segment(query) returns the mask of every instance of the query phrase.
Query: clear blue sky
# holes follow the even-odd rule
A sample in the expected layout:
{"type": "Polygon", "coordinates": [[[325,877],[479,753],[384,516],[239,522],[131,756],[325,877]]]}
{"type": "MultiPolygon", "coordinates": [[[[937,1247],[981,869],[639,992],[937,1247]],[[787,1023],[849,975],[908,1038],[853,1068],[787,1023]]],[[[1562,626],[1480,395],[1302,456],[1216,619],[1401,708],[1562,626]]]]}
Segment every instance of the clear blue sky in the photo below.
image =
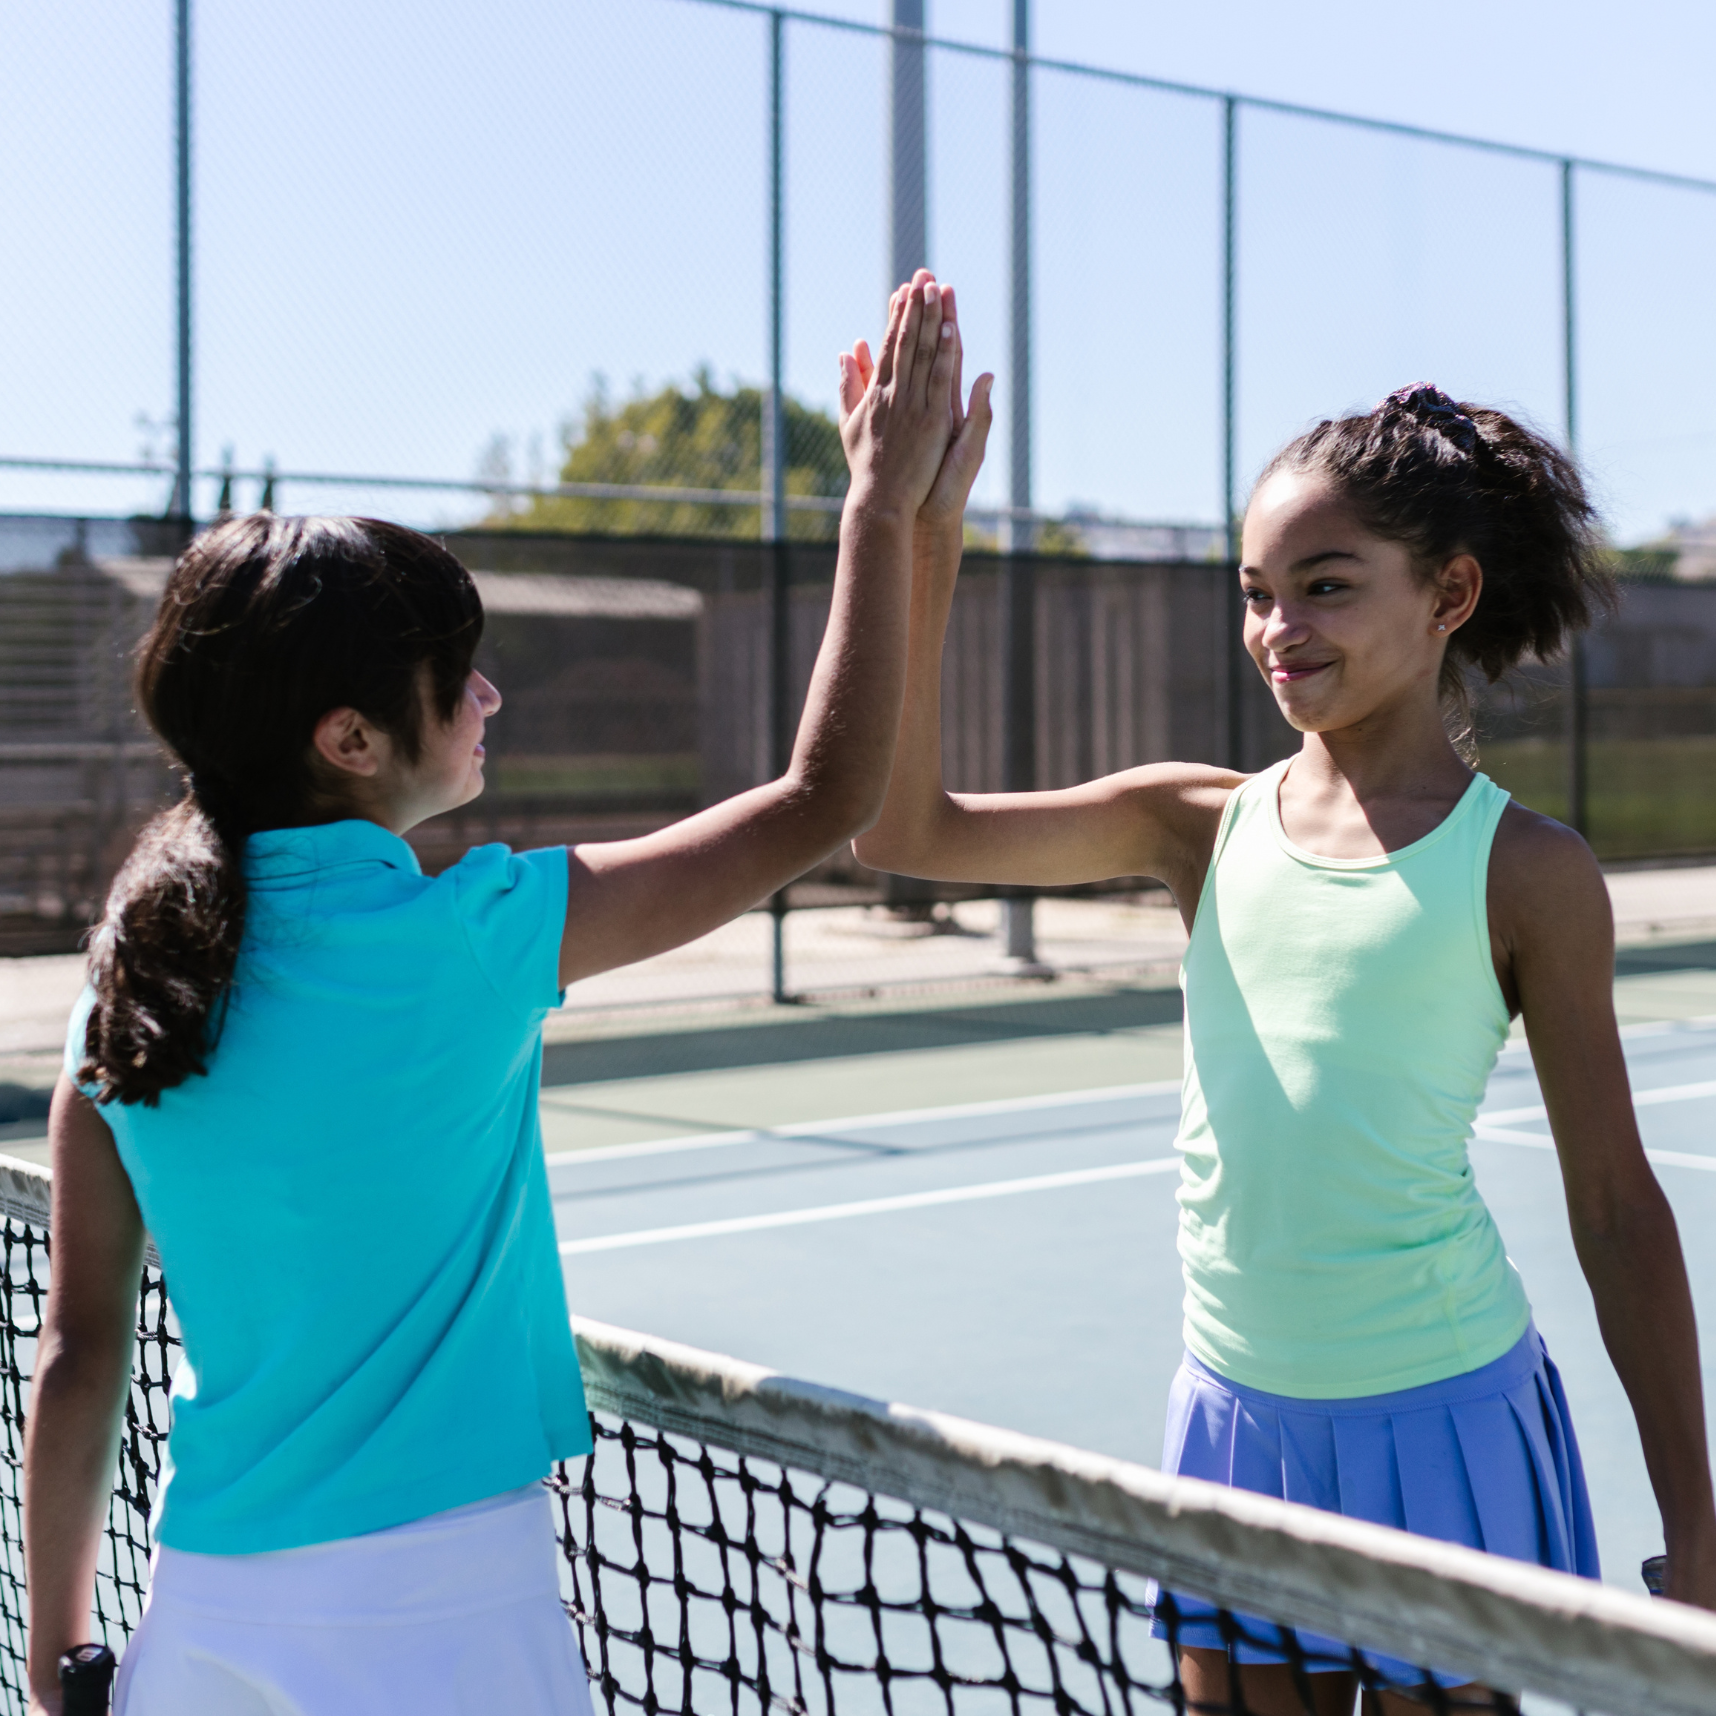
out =
{"type": "MultiPolygon", "coordinates": [[[[555,432],[601,372],[618,392],[711,368],[753,380],[763,372],[763,24],[692,0],[511,0],[404,7],[329,0],[264,11],[235,0],[197,0],[198,456],[320,469],[468,476],[491,435],[512,436],[523,475],[533,435],[552,466],[555,432]]],[[[1241,466],[1250,469],[1303,422],[1423,377],[1561,425],[1555,181],[1548,170],[1251,114],[1241,137],[1241,466]]],[[[1217,515],[1217,156],[1214,106],[1042,73],[1037,86],[1037,502],[1052,509],[1083,501],[1135,517],[1217,515]]],[[[140,448],[135,416],[171,411],[171,2],[12,4],[0,68],[0,452],[127,459],[140,448]]],[[[1035,45],[1046,54],[1716,178],[1707,68],[1716,63],[1716,8],[1691,4],[1498,3],[1145,6],[1112,0],[1038,4],[1035,45]]],[[[1592,179],[1581,188],[1582,439],[1620,536],[1645,538],[1674,516],[1716,512],[1716,348],[1709,308],[1716,271],[1716,199],[1592,179]]],[[[827,403],[837,347],[874,326],[882,296],[883,50],[842,32],[789,30],[789,371],[796,393],[827,403]]],[[[963,289],[973,358],[999,368],[1004,342],[1005,78],[993,63],[937,55],[931,67],[931,260],[963,289]]],[[[160,486],[0,475],[0,508],[159,507],[160,486]]],[[[999,44],[1011,16],[1007,0],[928,0],[936,34],[999,44]]],[[[384,508],[421,521],[460,516],[464,503],[298,489],[286,505],[384,508]]],[[[826,9],[873,22],[879,0],[836,0],[826,9]]]]}

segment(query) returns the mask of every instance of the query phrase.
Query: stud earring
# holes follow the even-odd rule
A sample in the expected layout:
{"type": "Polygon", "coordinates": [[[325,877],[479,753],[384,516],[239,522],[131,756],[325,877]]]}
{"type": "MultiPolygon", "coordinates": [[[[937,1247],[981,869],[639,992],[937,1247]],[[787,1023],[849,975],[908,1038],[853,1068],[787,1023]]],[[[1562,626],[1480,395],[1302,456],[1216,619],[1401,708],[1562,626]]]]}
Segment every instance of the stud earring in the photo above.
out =
{"type": "Polygon", "coordinates": [[[1437,628],[1438,632],[1445,632],[1446,628],[1445,624],[1439,624],[1437,628]]]}

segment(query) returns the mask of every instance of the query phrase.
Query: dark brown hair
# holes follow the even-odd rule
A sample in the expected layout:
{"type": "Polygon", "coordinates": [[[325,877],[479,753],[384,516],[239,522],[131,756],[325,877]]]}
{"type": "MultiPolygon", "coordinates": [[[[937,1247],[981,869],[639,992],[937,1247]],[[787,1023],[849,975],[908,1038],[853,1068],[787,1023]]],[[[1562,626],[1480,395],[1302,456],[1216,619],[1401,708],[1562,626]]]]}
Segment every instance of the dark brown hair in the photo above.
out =
{"type": "Polygon", "coordinates": [[[1483,590],[1473,614],[1449,637],[1442,675],[1443,695],[1457,721],[1465,715],[1467,674],[1474,669],[1492,683],[1528,656],[1552,658],[1571,636],[1613,605],[1613,585],[1605,565],[1597,517],[1575,462],[1553,443],[1497,409],[1456,402],[1433,386],[1422,384],[1394,392],[1370,413],[1323,421],[1281,450],[1264,470],[1258,484],[1284,469],[1325,477],[1351,502],[1368,530],[1405,545],[1425,578],[1462,551],[1475,556],[1483,572],[1483,590]]]}
{"type": "Polygon", "coordinates": [[[157,1104],[161,1092],[205,1072],[236,966],[245,921],[244,840],[258,830],[335,821],[345,813],[313,759],[312,738],[319,719],[335,708],[352,707],[389,734],[412,762],[421,752],[424,694],[441,721],[451,720],[468,679],[484,617],[469,573],[441,545],[399,525],[361,518],[289,518],[263,513],[217,525],[191,543],[178,560],[138,654],[137,693],[141,712],[184,770],[185,797],[145,827],[114,883],[90,947],[94,999],[79,1076],[105,1102],[157,1104]]]}

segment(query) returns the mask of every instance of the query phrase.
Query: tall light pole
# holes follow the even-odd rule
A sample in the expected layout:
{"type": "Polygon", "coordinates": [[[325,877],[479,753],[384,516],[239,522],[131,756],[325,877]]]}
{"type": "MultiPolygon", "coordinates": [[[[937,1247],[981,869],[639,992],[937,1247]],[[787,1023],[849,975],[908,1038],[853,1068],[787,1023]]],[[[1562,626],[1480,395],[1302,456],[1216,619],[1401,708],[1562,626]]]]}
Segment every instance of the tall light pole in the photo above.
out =
{"type": "Polygon", "coordinates": [[[893,0],[889,68],[889,232],[887,293],[911,278],[917,269],[927,266],[927,160],[926,149],[925,0],[893,0]]]}
{"type": "MultiPolygon", "coordinates": [[[[926,16],[924,0],[892,0],[889,69],[887,292],[912,278],[917,269],[928,266],[926,121],[927,108],[925,30],[926,16]]],[[[884,903],[907,918],[927,915],[937,895],[933,883],[889,874],[883,878],[884,903]]]]}

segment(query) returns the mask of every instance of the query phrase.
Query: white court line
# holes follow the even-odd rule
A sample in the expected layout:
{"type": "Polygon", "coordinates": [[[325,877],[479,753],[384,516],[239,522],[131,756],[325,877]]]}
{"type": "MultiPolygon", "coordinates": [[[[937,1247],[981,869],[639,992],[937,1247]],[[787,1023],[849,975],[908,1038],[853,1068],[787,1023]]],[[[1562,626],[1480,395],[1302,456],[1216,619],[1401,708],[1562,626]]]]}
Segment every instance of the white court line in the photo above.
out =
{"type": "MultiPolygon", "coordinates": [[[[1551,1151],[1556,1148],[1553,1140],[1546,1136],[1486,1126],[1481,1119],[1474,1129],[1474,1136],[1481,1141],[1496,1141],[1551,1151]]],[[[1716,1156],[1648,1148],[1643,1152],[1648,1160],[1655,1164],[1687,1167],[1716,1172],[1716,1156]]]]}
{"type": "Polygon", "coordinates": [[[870,1199],[846,1203],[564,1241],[559,1244],[560,1255],[566,1256],[798,1225],[1099,1183],[1177,1170],[1182,1158],[1176,1156],[983,1184],[870,1199]]]}
{"type": "Polygon", "coordinates": [[[829,1137],[863,1129],[1086,1105],[1178,1093],[1182,1087],[1178,1079],[1026,1097],[915,1109],[792,1124],[782,1127],[711,1133],[546,1154],[545,1161],[550,1168],[572,1167],[588,1163],[685,1151],[696,1151],[762,1142],[829,1137]]]}
{"type": "MultiPolygon", "coordinates": [[[[1633,1107],[1638,1108],[1716,1096],[1716,1080],[1707,1080],[1677,1086],[1663,1087],[1633,1093],[1633,1107]]],[[[1476,1123],[1480,1128],[1485,1126],[1547,1119],[1547,1111],[1543,1105],[1480,1113],[1476,1123]]]]}

